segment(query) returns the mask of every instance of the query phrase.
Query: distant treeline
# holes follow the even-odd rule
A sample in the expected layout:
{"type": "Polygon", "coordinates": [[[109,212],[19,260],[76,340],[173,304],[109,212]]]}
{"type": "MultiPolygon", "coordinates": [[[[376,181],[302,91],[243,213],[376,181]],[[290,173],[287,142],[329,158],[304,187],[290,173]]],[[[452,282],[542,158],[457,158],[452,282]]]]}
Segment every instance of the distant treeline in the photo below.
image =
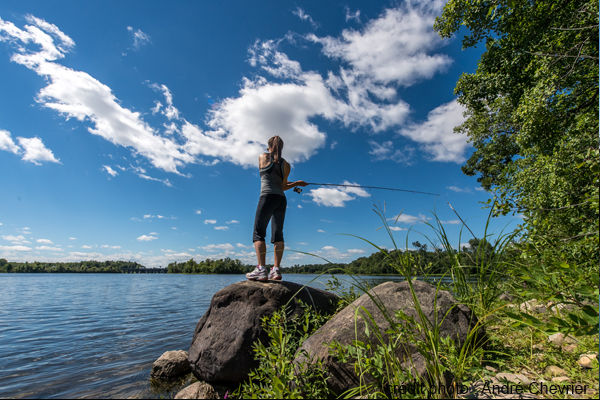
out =
{"type": "MultiPolygon", "coordinates": [[[[122,269],[141,268],[146,267],[136,262],[120,261],[87,261],[67,263],[46,263],[40,262],[26,263],[9,262],[4,259],[0,259],[0,272],[26,273],[30,272],[45,273],[83,273],[87,272],[104,273],[121,273],[122,269]]],[[[315,264],[296,265],[282,268],[282,273],[317,274],[336,268],[336,274],[349,273],[363,275],[385,275],[398,274],[391,264],[389,258],[394,256],[397,251],[402,254],[402,250],[385,251],[377,252],[365,257],[359,258],[349,263],[315,264]]],[[[197,262],[193,259],[183,262],[171,262],[167,268],[167,273],[208,274],[244,274],[253,270],[255,265],[244,264],[240,260],[228,258],[216,260],[208,260],[197,262]]],[[[451,264],[448,253],[436,248],[429,250],[427,244],[422,244],[417,241],[412,243],[415,250],[410,251],[414,275],[433,274],[442,274],[449,271],[451,264]]],[[[471,239],[468,246],[463,247],[461,251],[451,256],[459,256],[461,265],[477,265],[480,261],[479,257],[492,257],[492,246],[484,240],[471,239]]]]}
{"type": "Polygon", "coordinates": [[[197,262],[192,259],[180,263],[174,262],[170,263],[167,268],[167,273],[178,273],[201,274],[244,274],[253,270],[255,266],[242,263],[240,260],[233,260],[229,258],[214,260],[207,259],[204,261],[197,262]]]}
{"type": "MultiPolygon", "coordinates": [[[[389,251],[385,250],[381,252],[377,252],[365,257],[359,258],[347,264],[340,263],[322,264],[296,265],[292,267],[282,268],[283,273],[293,273],[316,274],[335,268],[337,274],[347,273],[363,275],[391,275],[399,273],[391,265],[390,258],[394,257],[397,252],[402,253],[402,249],[389,251]]],[[[412,243],[415,250],[410,250],[414,275],[435,274],[442,274],[448,272],[451,266],[450,254],[435,247],[429,250],[427,245],[417,241],[412,243]]],[[[459,256],[461,265],[470,266],[477,265],[483,257],[493,257],[493,249],[488,241],[477,239],[470,239],[468,246],[463,246],[462,251],[456,251],[452,256],[459,256]]]]}
{"type": "Polygon", "coordinates": [[[136,269],[144,268],[146,267],[136,262],[122,261],[106,261],[102,262],[96,261],[66,262],[68,263],[34,262],[9,262],[5,259],[0,259],[0,273],[121,273],[123,269],[135,268],[136,269]]]}

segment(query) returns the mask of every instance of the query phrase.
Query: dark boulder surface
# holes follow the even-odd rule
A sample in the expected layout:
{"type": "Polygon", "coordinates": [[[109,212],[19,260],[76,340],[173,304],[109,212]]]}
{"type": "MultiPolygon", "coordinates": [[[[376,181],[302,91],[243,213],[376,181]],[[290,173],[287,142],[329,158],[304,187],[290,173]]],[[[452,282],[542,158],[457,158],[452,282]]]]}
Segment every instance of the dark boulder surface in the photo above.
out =
{"type": "Polygon", "coordinates": [[[323,313],[333,313],[336,307],[338,296],[329,292],[285,281],[270,281],[266,282],[244,281],[227,286],[215,294],[207,311],[197,324],[189,353],[189,361],[195,376],[201,381],[238,384],[246,380],[250,371],[258,367],[258,363],[254,359],[252,344],[257,340],[265,341],[269,338],[261,326],[261,318],[272,313],[288,303],[290,316],[301,315],[302,310],[297,299],[323,313]]]}
{"type": "MultiPolygon", "coordinates": [[[[366,308],[373,317],[383,335],[385,343],[389,343],[389,337],[384,333],[391,326],[369,296],[365,294],[337,314],[306,340],[300,349],[308,352],[310,360],[299,354],[294,362],[313,362],[317,359],[322,359],[329,375],[328,385],[335,393],[339,394],[360,384],[353,365],[339,362],[335,356],[330,354],[328,344],[336,341],[346,346],[356,339],[374,344],[380,344],[372,333],[369,337],[365,335],[365,322],[361,317],[357,317],[358,339],[355,332],[355,310],[360,307],[366,308]]],[[[453,338],[457,344],[463,344],[471,328],[478,322],[467,306],[459,305],[448,291],[437,291],[437,310],[433,309],[436,296],[436,287],[421,281],[412,281],[424,315],[433,323],[436,311],[440,322],[447,314],[440,328],[440,336],[453,338]]],[[[394,310],[403,310],[407,315],[412,316],[418,321],[418,315],[414,307],[413,299],[407,282],[386,282],[372,289],[370,293],[384,304],[390,316],[394,317],[394,310]]],[[[396,356],[404,362],[405,367],[411,365],[411,359],[417,373],[425,377],[425,361],[413,343],[404,343],[396,349],[396,356]]],[[[372,332],[374,328],[369,324],[372,332]]]]}

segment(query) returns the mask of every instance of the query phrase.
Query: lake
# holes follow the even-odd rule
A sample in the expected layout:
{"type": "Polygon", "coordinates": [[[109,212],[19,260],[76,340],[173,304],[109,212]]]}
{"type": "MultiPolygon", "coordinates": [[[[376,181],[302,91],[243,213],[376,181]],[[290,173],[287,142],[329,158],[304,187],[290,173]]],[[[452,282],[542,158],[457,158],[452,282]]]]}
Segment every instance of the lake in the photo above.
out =
{"type": "MultiPolygon", "coordinates": [[[[208,308],[212,297],[217,291],[231,284],[245,279],[244,275],[117,274],[0,274],[0,398],[99,398],[160,397],[160,393],[151,390],[149,380],[152,363],[166,351],[189,349],[196,324],[208,308]]],[[[309,286],[324,289],[329,276],[286,274],[284,280],[305,284],[316,278],[309,286]]],[[[400,279],[395,277],[360,277],[373,284],[400,279]]],[[[350,277],[338,276],[339,281],[349,282],[350,277]]]]}

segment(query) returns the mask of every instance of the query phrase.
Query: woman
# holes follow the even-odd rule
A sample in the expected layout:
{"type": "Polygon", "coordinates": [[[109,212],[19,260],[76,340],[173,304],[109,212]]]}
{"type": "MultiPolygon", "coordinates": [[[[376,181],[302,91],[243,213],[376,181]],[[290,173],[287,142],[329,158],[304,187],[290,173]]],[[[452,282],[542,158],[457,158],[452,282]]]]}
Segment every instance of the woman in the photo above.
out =
{"type": "Polygon", "coordinates": [[[281,280],[282,276],[279,270],[284,250],[283,228],[287,203],[284,192],[296,186],[307,186],[308,184],[301,180],[294,182],[287,181],[291,168],[289,163],[282,158],[281,153],[284,144],[282,139],[277,135],[268,140],[268,153],[259,155],[259,166],[261,181],[261,191],[255,218],[253,240],[258,262],[258,266],[254,270],[246,275],[247,279],[260,281],[275,280],[281,280]],[[268,275],[265,266],[266,242],[265,244],[266,228],[271,220],[271,241],[274,245],[274,266],[268,275]]]}

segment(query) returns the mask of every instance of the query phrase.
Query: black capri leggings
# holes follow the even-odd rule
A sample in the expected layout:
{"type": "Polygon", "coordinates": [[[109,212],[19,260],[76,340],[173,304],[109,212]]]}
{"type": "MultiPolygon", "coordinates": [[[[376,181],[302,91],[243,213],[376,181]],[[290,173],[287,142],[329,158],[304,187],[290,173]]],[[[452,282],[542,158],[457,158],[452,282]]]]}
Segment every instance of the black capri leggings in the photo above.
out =
{"type": "Polygon", "coordinates": [[[266,231],[270,219],[271,222],[271,229],[272,233],[271,238],[271,243],[282,242],[284,241],[283,234],[283,229],[287,204],[287,200],[285,196],[274,194],[260,195],[255,218],[253,237],[253,242],[260,241],[265,241],[266,231]]]}

